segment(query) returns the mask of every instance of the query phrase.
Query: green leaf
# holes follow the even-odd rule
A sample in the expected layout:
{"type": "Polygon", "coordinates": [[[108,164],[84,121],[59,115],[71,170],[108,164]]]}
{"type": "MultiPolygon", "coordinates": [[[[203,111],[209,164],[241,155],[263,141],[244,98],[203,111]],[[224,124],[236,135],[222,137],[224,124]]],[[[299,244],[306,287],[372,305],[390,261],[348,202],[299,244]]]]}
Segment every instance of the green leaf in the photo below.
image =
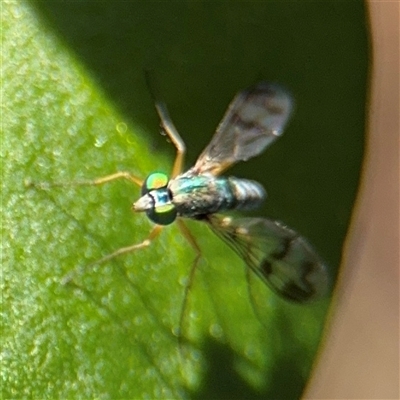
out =
{"type": "MultiPolygon", "coordinates": [[[[285,34],[267,24],[284,20],[287,29],[296,19],[296,11],[279,4],[236,2],[230,9],[225,3],[169,2],[42,2],[4,1],[2,7],[2,297],[2,397],[7,398],[287,398],[299,397],[310,370],[322,330],[328,298],[306,308],[286,303],[275,296],[258,280],[251,279],[251,290],[256,293],[257,315],[251,305],[242,261],[203,225],[192,221],[188,225],[204,252],[191,289],[183,327],[178,326],[185,286],[195,254],[176,226],[167,227],[150,247],[91,268],[87,265],[121,247],[144,241],[153,226],[143,215],[134,215],[130,209],[141,189],[123,179],[101,186],[30,187],[27,182],[68,182],[98,178],[124,169],[142,178],[154,170],[170,171],[174,148],[157,134],[157,119],[142,75],[145,68],[154,70],[188,146],[190,160],[205,145],[234,92],[262,77],[292,83],[299,110],[287,135],[270,151],[269,161],[261,157],[239,174],[268,182],[273,189],[268,211],[264,208],[258,214],[283,219],[311,238],[332,269],[332,282],[355,193],[362,150],[362,101],[366,68],[342,93],[319,90],[323,81],[332,91],[338,84],[307,65],[307,56],[315,50],[296,47],[280,58],[280,47],[287,50],[293,46],[285,34]],[[63,277],[77,269],[73,284],[62,285],[63,277]],[[314,72],[317,83],[311,87],[302,85],[314,72]],[[339,142],[350,130],[358,132],[349,142],[339,142]],[[177,333],[183,328],[184,343],[180,354],[177,333]],[[326,118],[326,108],[335,110],[338,120],[326,118]]],[[[362,7],[356,4],[351,10],[358,21],[362,21],[362,7]]],[[[332,16],[331,26],[345,14],[345,10],[332,16]]]]}

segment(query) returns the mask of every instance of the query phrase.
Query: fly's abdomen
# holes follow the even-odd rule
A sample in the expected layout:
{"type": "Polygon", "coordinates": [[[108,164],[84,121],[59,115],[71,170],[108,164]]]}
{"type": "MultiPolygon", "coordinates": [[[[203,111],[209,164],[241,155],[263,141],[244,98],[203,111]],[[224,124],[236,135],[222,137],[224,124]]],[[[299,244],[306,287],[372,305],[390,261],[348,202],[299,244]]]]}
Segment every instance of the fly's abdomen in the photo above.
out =
{"type": "Polygon", "coordinates": [[[255,181],[235,178],[230,176],[227,180],[230,187],[234,201],[233,200],[231,209],[253,209],[259,207],[260,205],[266,197],[266,192],[262,185],[255,181]]]}

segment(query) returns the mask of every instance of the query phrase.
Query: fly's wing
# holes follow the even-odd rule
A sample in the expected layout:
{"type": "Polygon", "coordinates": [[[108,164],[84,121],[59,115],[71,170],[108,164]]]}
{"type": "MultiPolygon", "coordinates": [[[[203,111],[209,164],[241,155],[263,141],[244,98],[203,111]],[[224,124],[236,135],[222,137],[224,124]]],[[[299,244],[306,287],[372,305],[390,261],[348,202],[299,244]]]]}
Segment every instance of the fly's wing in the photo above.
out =
{"type": "Polygon", "coordinates": [[[240,161],[245,161],[259,154],[282,134],[285,126],[290,116],[293,106],[292,98],[288,92],[277,84],[262,82],[251,88],[239,92],[230,104],[211,141],[199,157],[191,172],[195,174],[209,173],[218,175],[233,164],[240,161]]]}
{"type": "Polygon", "coordinates": [[[299,303],[303,303],[321,296],[326,292],[328,285],[328,279],[326,267],[309,243],[294,231],[278,222],[262,218],[241,218],[235,219],[213,215],[209,217],[210,226],[214,232],[230,245],[237,254],[244,260],[248,267],[262,279],[272,290],[285,299],[299,303]]]}

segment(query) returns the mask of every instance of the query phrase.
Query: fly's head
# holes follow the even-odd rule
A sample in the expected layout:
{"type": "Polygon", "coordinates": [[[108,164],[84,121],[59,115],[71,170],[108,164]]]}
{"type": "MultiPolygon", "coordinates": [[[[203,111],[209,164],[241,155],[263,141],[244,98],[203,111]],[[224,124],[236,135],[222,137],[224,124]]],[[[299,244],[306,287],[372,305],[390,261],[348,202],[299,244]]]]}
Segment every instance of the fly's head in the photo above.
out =
{"type": "Polygon", "coordinates": [[[145,212],[151,221],[159,225],[169,225],[176,219],[177,213],[175,206],[172,202],[172,194],[168,187],[169,178],[166,174],[159,172],[153,172],[145,180],[142,186],[141,193],[141,197],[133,205],[133,210],[136,212],[145,212]]]}

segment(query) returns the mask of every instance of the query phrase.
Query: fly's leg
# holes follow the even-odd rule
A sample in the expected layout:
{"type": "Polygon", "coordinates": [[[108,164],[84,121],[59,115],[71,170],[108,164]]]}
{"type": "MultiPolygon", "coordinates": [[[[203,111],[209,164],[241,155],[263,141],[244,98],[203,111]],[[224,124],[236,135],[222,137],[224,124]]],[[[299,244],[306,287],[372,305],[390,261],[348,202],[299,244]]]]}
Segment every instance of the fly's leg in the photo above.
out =
{"type": "Polygon", "coordinates": [[[135,184],[139,186],[142,186],[143,182],[143,180],[125,171],[120,171],[113,174],[98,178],[94,180],[90,183],[90,181],[89,180],[88,185],[101,185],[122,178],[134,183],[135,184]]]}
{"type": "MultiPolygon", "coordinates": [[[[141,186],[144,181],[126,171],[120,171],[113,174],[105,176],[92,180],[65,182],[39,183],[27,182],[25,186],[39,188],[45,190],[54,187],[90,186],[98,186],[120,179],[125,179],[134,184],[141,186]]],[[[118,256],[129,253],[142,248],[149,246],[154,238],[156,238],[162,229],[162,226],[157,225],[153,229],[148,237],[140,243],[121,248],[106,256],[83,267],[87,269],[93,268],[94,266],[102,264],[118,256]]],[[[80,268],[76,268],[62,278],[62,283],[64,284],[73,283],[73,279],[77,272],[80,268]]]]}
{"type": "Polygon", "coordinates": [[[43,189],[48,189],[52,187],[60,187],[83,186],[95,186],[104,184],[116,180],[123,178],[139,186],[142,186],[143,180],[125,171],[120,171],[113,174],[91,180],[76,181],[68,182],[58,182],[40,183],[36,183],[29,181],[25,181],[25,186],[29,187],[33,187],[43,189]]]}
{"type": "MultiPolygon", "coordinates": [[[[162,230],[163,226],[157,224],[152,230],[147,238],[141,242],[136,244],[121,248],[108,255],[105,256],[100,259],[93,262],[85,266],[85,269],[92,268],[98,265],[104,264],[104,263],[113,259],[116,257],[133,252],[135,251],[149,246],[155,238],[159,235],[162,230]]],[[[72,282],[75,275],[77,271],[75,269],[63,277],[62,282],[64,284],[68,284],[72,282]]]]}
{"type": "Polygon", "coordinates": [[[170,117],[165,103],[160,101],[156,100],[155,105],[157,111],[160,118],[162,128],[176,148],[177,151],[171,174],[171,180],[177,176],[182,173],[185,153],[186,149],[185,143],[179,134],[170,117]]]}
{"type": "Polygon", "coordinates": [[[183,325],[188,306],[188,302],[189,294],[193,284],[196,270],[201,256],[201,251],[199,246],[195,239],[191,233],[182,220],[177,219],[178,226],[184,236],[192,247],[196,254],[195,259],[194,259],[189,273],[187,282],[185,286],[180,315],[179,322],[179,330],[178,334],[179,350],[181,359],[183,362],[183,350],[182,346],[183,334],[183,325]]]}
{"type": "Polygon", "coordinates": [[[166,104],[159,97],[158,93],[156,93],[155,89],[151,83],[150,71],[146,71],[146,81],[148,86],[155,105],[156,110],[160,119],[160,123],[163,130],[175,147],[177,151],[171,174],[171,179],[173,179],[177,176],[182,173],[183,169],[184,158],[186,150],[186,147],[184,142],[173,123],[168,111],[166,104]]]}

